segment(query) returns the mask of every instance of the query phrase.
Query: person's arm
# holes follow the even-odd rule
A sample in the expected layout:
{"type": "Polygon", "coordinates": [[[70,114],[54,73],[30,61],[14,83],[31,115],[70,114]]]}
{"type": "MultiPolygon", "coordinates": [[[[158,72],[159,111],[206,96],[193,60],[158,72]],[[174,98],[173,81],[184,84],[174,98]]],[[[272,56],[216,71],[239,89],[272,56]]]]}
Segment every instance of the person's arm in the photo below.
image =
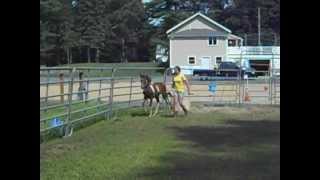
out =
{"type": "Polygon", "coordinates": [[[172,77],[172,88],[175,89],[174,77],[172,77]]]}

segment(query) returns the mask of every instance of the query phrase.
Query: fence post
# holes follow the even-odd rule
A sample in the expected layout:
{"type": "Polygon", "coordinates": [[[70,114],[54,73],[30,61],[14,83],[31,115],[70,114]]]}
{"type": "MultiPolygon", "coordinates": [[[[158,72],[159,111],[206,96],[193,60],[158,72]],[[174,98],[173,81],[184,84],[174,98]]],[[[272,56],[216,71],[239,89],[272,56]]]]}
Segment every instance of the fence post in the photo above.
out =
{"type": "Polygon", "coordinates": [[[70,73],[70,78],[68,92],[68,101],[67,118],[66,123],[67,125],[65,126],[64,137],[70,136],[72,135],[72,131],[73,131],[70,125],[71,125],[71,113],[72,107],[71,109],[72,101],[73,91],[74,77],[74,73],[76,69],[77,68],[73,68],[70,73]]]}
{"type": "Polygon", "coordinates": [[[273,93],[274,104],[277,104],[277,78],[274,78],[273,84],[274,88],[273,86],[273,91],[274,95],[273,93]]]}
{"type": "Polygon", "coordinates": [[[90,69],[88,69],[87,80],[86,86],[87,84],[87,86],[85,94],[85,103],[89,102],[86,100],[88,100],[89,92],[89,83],[90,73],[90,69]]]}
{"type": "Polygon", "coordinates": [[[84,84],[83,79],[83,72],[80,71],[79,74],[79,81],[78,96],[78,100],[84,101],[84,96],[83,98],[85,91],[84,93],[83,86],[83,82],[84,84]]]}
{"type": "Polygon", "coordinates": [[[60,86],[60,94],[61,94],[60,98],[60,102],[63,103],[64,103],[64,74],[62,73],[59,74],[60,86]]]}
{"type": "Polygon", "coordinates": [[[278,102],[278,98],[280,98],[280,96],[278,96],[278,93],[280,93],[279,89],[280,85],[280,78],[278,79],[279,78],[275,78],[274,86],[275,88],[274,87],[275,91],[274,89],[275,95],[274,94],[275,99],[274,97],[275,101],[275,104],[278,104],[279,100],[278,102]],[[277,85],[279,81],[279,86],[277,86],[277,85]]]}
{"type": "Polygon", "coordinates": [[[113,108],[113,97],[114,83],[114,79],[112,76],[110,87],[109,103],[110,110],[109,113],[109,118],[113,117],[112,116],[113,111],[112,113],[113,109],[112,111],[113,108]]]}
{"type": "Polygon", "coordinates": [[[102,83],[102,79],[100,78],[104,77],[102,75],[103,69],[101,69],[101,71],[99,83],[99,89],[98,102],[99,104],[101,101],[101,93],[102,83]]]}
{"type": "Polygon", "coordinates": [[[116,70],[113,66],[112,70],[111,81],[110,88],[109,103],[110,110],[109,113],[109,118],[111,118],[113,113],[113,99],[114,83],[114,74],[116,70]]]}
{"type": "MultiPolygon", "coordinates": [[[[47,108],[48,106],[48,102],[49,88],[50,74],[50,70],[48,70],[47,78],[46,91],[45,95],[46,99],[45,97],[45,104],[47,108]]],[[[47,112],[47,109],[44,111],[47,112]]]]}
{"type": "Polygon", "coordinates": [[[242,71],[242,50],[241,48],[240,57],[240,68],[239,72],[240,70],[239,75],[239,83],[238,81],[239,87],[239,96],[238,99],[239,97],[238,105],[241,106],[241,98],[242,100],[241,91],[242,77],[241,69],[242,71]]]}
{"type": "Polygon", "coordinates": [[[272,106],[273,102],[273,85],[274,69],[274,57],[272,52],[271,67],[269,64],[270,69],[269,67],[270,71],[270,80],[269,89],[270,87],[269,93],[270,103],[272,106]]]}
{"type": "Polygon", "coordinates": [[[133,77],[131,77],[130,85],[130,89],[129,100],[129,107],[131,103],[132,93],[132,89],[133,81],[133,77]]]}

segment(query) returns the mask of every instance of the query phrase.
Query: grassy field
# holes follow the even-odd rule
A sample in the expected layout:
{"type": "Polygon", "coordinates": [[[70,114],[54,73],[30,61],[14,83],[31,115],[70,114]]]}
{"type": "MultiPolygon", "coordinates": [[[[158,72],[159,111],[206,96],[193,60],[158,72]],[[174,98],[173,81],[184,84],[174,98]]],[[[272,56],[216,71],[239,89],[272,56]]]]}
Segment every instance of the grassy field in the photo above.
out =
{"type": "Polygon", "coordinates": [[[163,115],[148,119],[141,108],[137,108],[119,112],[118,117],[112,120],[102,121],[81,130],[74,132],[73,136],[63,139],[56,139],[40,145],[40,175],[42,180],[51,179],[55,180],[92,179],[98,180],[115,179],[204,179],[227,180],[271,180],[280,179],[280,108],[260,106],[250,107],[209,107],[202,105],[195,105],[189,117],[180,117],[174,118],[163,115]]]}
{"type": "MultiPolygon", "coordinates": [[[[110,107],[111,106],[105,103],[107,102],[102,101],[92,100],[85,103],[86,102],[82,102],[75,104],[71,105],[71,122],[80,118],[104,111],[106,110],[106,107],[110,107]],[[82,110],[85,109],[87,110],[82,110]]],[[[54,118],[58,118],[62,121],[65,122],[67,119],[68,106],[63,106],[63,107],[59,107],[45,111],[41,111],[41,118],[46,118],[50,119],[45,121],[41,123],[40,124],[40,128],[43,129],[47,128],[51,126],[51,122],[54,118]]],[[[116,113],[122,109],[120,108],[127,107],[128,107],[128,103],[116,102],[112,106],[116,113]]],[[[105,118],[105,114],[101,114],[96,116],[95,119],[100,118],[105,118]]],[[[84,125],[80,125],[80,127],[86,126],[86,123],[82,124],[84,125]]],[[[88,119],[89,120],[93,118],[88,119]]]]}
{"type": "MultiPolygon", "coordinates": [[[[145,72],[149,74],[154,77],[159,76],[163,77],[163,74],[164,70],[147,69],[150,68],[157,68],[158,66],[157,64],[150,62],[145,62],[139,63],[141,62],[137,63],[79,63],[67,65],[62,65],[58,67],[118,67],[131,68],[132,66],[132,69],[124,70],[117,70],[115,74],[114,73],[115,77],[124,76],[138,76],[141,72],[145,72]],[[136,67],[142,68],[146,68],[145,70],[137,69],[134,68],[136,67]]],[[[108,77],[112,75],[111,70],[106,70],[102,71],[104,72],[91,70],[89,73],[85,70],[85,76],[96,77],[102,76],[104,77],[108,77]]]]}
{"type": "Polygon", "coordinates": [[[120,67],[118,66],[123,67],[157,67],[157,64],[156,64],[152,62],[132,62],[128,63],[76,63],[68,65],[69,64],[63,65],[60,66],[63,67],[113,67],[111,66],[120,67]]]}

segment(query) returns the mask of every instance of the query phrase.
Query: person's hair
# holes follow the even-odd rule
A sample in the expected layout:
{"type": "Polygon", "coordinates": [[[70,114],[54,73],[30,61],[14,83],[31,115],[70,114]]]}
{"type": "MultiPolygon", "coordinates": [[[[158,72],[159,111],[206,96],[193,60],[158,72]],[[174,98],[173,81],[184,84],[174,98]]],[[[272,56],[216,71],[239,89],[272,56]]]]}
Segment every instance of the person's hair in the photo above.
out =
{"type": "Polygon", "coordinates": [[[175,68],[179,71],[177,72],[181,72],[181,68],[179,66],[175,66],[175,68]]]}

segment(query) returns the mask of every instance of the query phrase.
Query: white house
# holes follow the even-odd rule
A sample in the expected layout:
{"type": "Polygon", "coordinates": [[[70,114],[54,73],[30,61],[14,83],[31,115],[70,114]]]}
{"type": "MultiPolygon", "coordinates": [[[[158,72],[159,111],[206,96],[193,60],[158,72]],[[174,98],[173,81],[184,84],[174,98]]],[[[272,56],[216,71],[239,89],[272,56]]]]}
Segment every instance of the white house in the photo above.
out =
{"type": "MultiPolygon", "coordinates": [[[[185,74],[192,74],[194,69],[212,69],[223,61],[234,61],[243,64],[243,60],[246,60],[253,64],[269,62],[268,66],[275,63],[269,59],[274,58],[273,47],[257,47],[243,47],[242,45],[243,39],[231,33],[231,30],[225,27],[201,13],[196,13],[170,29],[166,32],[169,39],[169,52],[170,68],[179,65],[185,74]]],[[[280,62],[279,67],[280,69],[280,62]]]]}

